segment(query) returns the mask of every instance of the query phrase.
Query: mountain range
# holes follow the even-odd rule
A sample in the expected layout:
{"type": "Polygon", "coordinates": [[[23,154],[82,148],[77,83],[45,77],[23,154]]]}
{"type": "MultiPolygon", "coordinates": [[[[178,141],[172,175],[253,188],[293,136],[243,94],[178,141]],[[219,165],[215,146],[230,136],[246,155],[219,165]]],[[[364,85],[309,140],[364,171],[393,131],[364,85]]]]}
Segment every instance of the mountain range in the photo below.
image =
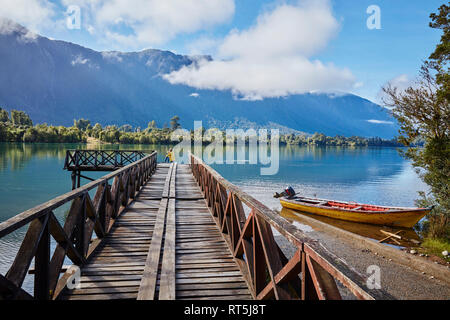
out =
{"type": "Polygon", "coordinates": [[[233,128],[278,128],[282,131],[293,131],[310,133],[319,132],[332,136],[336,135],[393,138],[398,130],[395,122],[384,108],[356,95],[343,93],[311,93],[254,101],[240,100],[229,91],[201,90],[184,85],[172,85],[162,76],[184,66],[197,63],[198,59],[213,59],[208,56],[190,56],[154,49],[126,53],[114,51],[98,52],[73,43],[51,39],[32,33],[24,27],[10,20],[1,20],[0,25],[0,106],[8,110],[14,109],[26,111],[36,123],[46,123],[56,125],[72,125],[74,119],[90,119],[92,123],[141,126],[146,127],[149,121],[156,120],[158,126],[162,126],[177,114],[183,127],[192,129],[195,120],[202,120],[206,127],[233,128]]]}

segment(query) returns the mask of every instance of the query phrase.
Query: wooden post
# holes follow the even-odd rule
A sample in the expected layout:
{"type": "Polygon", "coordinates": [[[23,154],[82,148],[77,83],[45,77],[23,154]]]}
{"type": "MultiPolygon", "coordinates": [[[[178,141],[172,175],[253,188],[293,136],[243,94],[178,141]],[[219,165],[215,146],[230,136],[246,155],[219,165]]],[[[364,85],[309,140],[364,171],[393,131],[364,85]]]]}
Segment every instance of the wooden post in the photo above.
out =
{"type": "Polygon", "coordinates": [[[72,190],[76,189],[76,174],[73,170],[71,174],[72,186],[72,190]]]}
{"type": "Polygon", "coordinates": [[[81,171],[77,171],[77,188],[80,188],[81,184],[81,171]]]}
{"type": "Polygon", "coordinates": [[[76,235],[75,233],[76,239],[75,246],[79,254],[84,258],[85,258],[85,252],[86,254],[85,245],[85,233],[86,211],[86,195],[82,195],[84,196],[81,196],[82,200],[82,204],[80,209],[76,230],[76,235]]]}
{"type": "Polygon", "coordinates": [[[46,224],[45,225],[36,251],[35,258],[35,264],[34,287],[34,295],[35,299],[42,300],[49,300],[50,296],[49,285],[50,278],[49,277],[50,250],[50,237],[48,219],[44,219],[47,217],[43,217],[39,219],[46,224]],[[45,222],[43,221],[48,220],[45,222]]]}

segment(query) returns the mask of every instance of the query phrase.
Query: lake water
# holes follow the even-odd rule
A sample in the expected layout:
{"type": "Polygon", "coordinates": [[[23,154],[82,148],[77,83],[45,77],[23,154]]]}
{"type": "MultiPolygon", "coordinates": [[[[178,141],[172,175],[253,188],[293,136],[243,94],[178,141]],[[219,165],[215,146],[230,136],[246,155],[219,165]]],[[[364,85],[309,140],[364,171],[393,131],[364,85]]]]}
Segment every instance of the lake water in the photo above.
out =
{"type": "MultiPolygon", "coordinates": [[[[270,208],[280,209],[279,201],[271,196],[276,191],[281,191],[289,185],[303,195],[331,199],[397,206],[413,206],[418,192],[427,189],[408,162],[400,156],[395,148],[358,148],[281,146],[280,151],[279,172],[274,176],[260,176],[261,165],[241,164],[228,165],[222,164],[212,165],[222,176],[252,195],[270,208]]],[[[109,145],[95,146],[80,144],[24,144],[0,143],[0,223],[21,212],[71,190],[70,173],[63,170],[66,149],[93,149],[158,150],[158,161],[162,161],[168,147],[164,146],[109,145]]],[[[0,273],[4,275],[12,262],[27,228],[23,228],[0,240],[0,273]]],[[[62,221],[66,208],[62,208],[55,213],[62,221]]],[[[96,178],[106,173],[90,173],[89,176],[96,178]]]]}

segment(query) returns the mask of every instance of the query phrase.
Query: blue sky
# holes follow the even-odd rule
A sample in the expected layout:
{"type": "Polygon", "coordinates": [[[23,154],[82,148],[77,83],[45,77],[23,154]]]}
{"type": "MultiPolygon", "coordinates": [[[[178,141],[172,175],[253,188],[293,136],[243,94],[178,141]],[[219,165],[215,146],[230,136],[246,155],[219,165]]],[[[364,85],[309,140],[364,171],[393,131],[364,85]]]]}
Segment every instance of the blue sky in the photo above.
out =
{"type": "Polygon", "coordinates": [[[182,54],[211,54],[214,59],[224,63],[204,64],[199,70],[187,69],[166,77],[169,82],[186,84],[202,89],[216,89],[231,90],[248,99],[258,99],[314,91],[342,91],[355,93],[376,102],[381,87],[389,81],[410,81],[416,76],[422,63],[434,49],[440,38],[440,32],[428,27],[430,13],[435,12],[444,2],[440,0],[285,0],[256,1],[244,0],[173,0],[167,1],[145,0],[53,0],[0,0],[0,16],[6,16],[47,37],[73,42],[97,50],[137,51],[147,48],[167,49],[182,54]],[[67,8],[72,5],[80,7],[81,29],[68,29],[66,20],[67,8]],[[366,11],[371,4],[380,7],[381,29],[368,29],[366,22],[370,15],[366,11]],[[269,33],[266,40],[263,33],[269,33]]]}
{"type": "Polygon", "coordinates": [[[333,6],[336,16],[342,19],[342,28],[337,38],[333,40],[325,51],[321,54],[320,58],[336,62],[337,64],[349,67],[355,75],[364,85],[360,92],[362,96],[374,98],[377,93],[377,89],[387,81],[404,74],[412,79],[416,76],[424,59],[427,59],[440,39],[441,32],[428,27],[430,13],[435,12],[445,2],[433,0],[420,1],[388,0],[380,1],[352,0],[348,1],[342,0],[333,2],[333,6]],[[364,26],[368,15],[364,15],[366,8],[372,4],[377,4],[381,10],[381,30],[370,30],[364,26]]]}

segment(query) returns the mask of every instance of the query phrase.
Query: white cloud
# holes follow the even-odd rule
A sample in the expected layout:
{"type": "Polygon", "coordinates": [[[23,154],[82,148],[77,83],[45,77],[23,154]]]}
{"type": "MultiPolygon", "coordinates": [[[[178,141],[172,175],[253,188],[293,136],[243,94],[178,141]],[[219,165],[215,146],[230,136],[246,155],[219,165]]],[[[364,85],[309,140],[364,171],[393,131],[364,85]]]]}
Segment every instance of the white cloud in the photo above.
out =
{"type": "Polygon", "coordinates": [[[315,54],[325,48],[330,39],[336,35],[339,29],[339,24],[333,16],[328,1],[324,0],[299,1],[296,5],[280,4],[271,11],[261,14],[254,25],[248,29],[243,31],[233,30],[221,42],[217,50],[220,60],[210,61],[204,60],[190,66],[184,67],[165,76],[166,80],[173,84],[185,84],[196,88],[207,89],[232,90],[237,97],[244,99],[255,100],[267,97],[277,97],[314,91],[330,91],[347,90],[353,88],[355,81],[354,77],[348,69],[344,69],[310,58],[315,54]]]}
{"type": "Polygon", "coordinates": [[[97,69],[99,69],[99,67],[97,64],[93,63],[88,59],[83,57],[82,55],[77,55],[74,60],[71,61],[71,65],[75,67],[75,66],[80,65],[85,65],[90,68],[97,69]]]}
{"type": "Polygon", "coordinates": [[[25,26],[32,31],[37,32],[41,31],[43,28],[47,28],[55,24],[52,20],[52,18],[55,14],[55,5],[47,0],[0,0],[0,18],[7,18],[12,20],[25,26]]]}
{"type": "Polygon", "coordinates": [[[328,42],[338,32],[339,24],[333,16],[328,1],[320,0],[308,0],[306,1],[299,1],[297,5],[280,5],[272,11],[261,14],[258,18],[256,24],[247,30],[242,31],[234,30],[226,37],[219,50],[222,57],[252,57],[277,58],[280,56],[292,55],[308,57],[324,48],[328,42]]]}
{"type": "Polygon", "coordinates": [[[410,79],[409,79],[408,75],[404,74],[402,74],[389,81],[389,82],[393,87],[397,87],[399,91],[400,90],[403,91],[409,87],[413,85],[413,81],[410,79]]]}
{"type": "Polygon", "coordinates": [[[103,58],[107,60],[114,60],[118,62],[122,62],[123,60],[122,56],[121,58],[121,53],[116,51],[111,51],[109,52],[103,52],[101,53],[103,58]]]}
{"type": "Polygon", "coordinates": [[[367,120],[367,122],[375,124],[387,124],[391,125],[395,124],[391,121],[387,121],[379,120],[371,119],[373,120],[367,120]]]}
{"type": "Polygon", "coordinates": [[[29,30],[9,19],[0,17],[0,34],[8,35],[9,34],[16,33],[20,35],[17,39],[23,43],[27,43],[34,42],[38,38],[37,34],[29,30]]]}
{"type": "MultiPolygon", "coordinates": [[[[407,74],[402,74],[386,82],[382,87],[386,87],[390,85],[393,88],[397,88],[397,92],[402,92],[406,90],[407,88],[411,87],[415,88],[417,85],[416,80],[412,80],[407,74]]],[[[385,101],[389,101],[391,99],[382,91],[384,90],[380,89],[376,97],[376,102],[380,104],[380,105],[384,105],[385,101]]],[[[389,109],[391,108],[386,106],[384,106],[389,109]]]]}
{"type": "Polygon", "coordinates": [[[145,47],[159,45],[166,43],[180,34],[186,34],[196,32],[229,21],[234,14],[235,7],[234,0],[105,0],[63,0],[64,4],[78,5],[82,8],[83,18],[90,27],[90,32],[106,39],[114,44],[133,49],[139,49],[145,47]]]}
{"type": "Polygon", "coordinates": [[[95,33],[95,29],[92,25],[88,25],[86,28],[90,35],[93,35],[95,33]]]}
{"type": "Polygon", "coordinates": [[[89,62],[89,59],[84,58],[80,55],[76,57],[71,63],[73,66],[78,65],[83,65],[89,62]]]}
{"type": "Polygon", "coordinates": [[[201,95],[199,93],[193,92],[195,93],[191,93],[190,96],[191,97],[197,98],[201,95]]]}
{"type": "Polygon", "coordinates": [[[361,82],[356,82],[354,85],[354,89],[358,89],[364,87],[364,82],[360,81],[361,82]]]}
{"type": "Polygon", "coordinates": [[[346,81],[349,87],[353,81],[353,77],[350,71],[338,69],[331,65],[326,66],[319,61],[313,61],[300,57],[287,57],[267,62],[250,59],[238,59],[227,61],[200,61],[197,66],[188,66],[164,76],[171,84],[184,84],[201,89],[232,90],[237,97],[248,100],[260,100],[266,97],[277,97],[314,91],[331,91],[339,89],[346,81]]]}

